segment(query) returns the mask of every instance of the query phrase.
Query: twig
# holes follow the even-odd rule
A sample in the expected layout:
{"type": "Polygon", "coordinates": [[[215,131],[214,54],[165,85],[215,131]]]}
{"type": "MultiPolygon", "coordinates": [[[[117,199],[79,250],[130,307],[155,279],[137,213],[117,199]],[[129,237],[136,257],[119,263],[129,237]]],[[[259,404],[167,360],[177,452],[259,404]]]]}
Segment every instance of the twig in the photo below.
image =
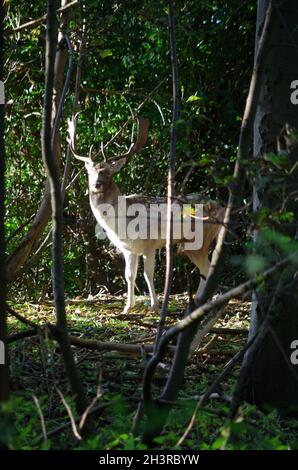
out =
{"type": "Polygon", "coordinates": [[[8,243],[24,228],[32,221],[35,215],[35,214],[28,219],[24,222],[7,238],[6,243],[8,243]]]}
{"type": "Polygon", "coordinates": [[[45,422],[44,417],[39,401],[37,397],[33,393],[33,400],[36,406],[40,418],[43,437],[46,444],[48,439],[47,437],[47,434],[45,422]]]}
{"type": "Polygon", "coordinates": [[[101,391],[100,382],[101,377],[99,377],[99,385],[98,385],[95,397],[93,398],[91,402],[86,409],[81,418],[79,424],[79,429],[81,430],[84,426],[86,420],[91,411],[94,407],[95,403],[100,399],[102,395],[101,391]]]}
{"type": "MultiPolygon", "coordinates": [[[[117,351],[125,353],[136,354],[141,354],[141,348],[144,348],[145,352],[153,352],[153,344],[132,344],[112,342],[102,342],[95,340],[81,338],[71,335],[70,334],[69,338],[72,345],[98,351],[117,351]]],[[[27,319],[18,313],[9,306],[7,304],[7,311],[16,318],[23,323],[33,328],[32,335],[34,330],[38,334],[38,330],[42,330],[41,326],[27,319]]],[[[54,330],[54,325],[46,324],[47,331],[51,336],[55,337],[54,330]]],[[[173,352],[175,349],[175,347],[170,347],[168,352],[173,352]]],[[[16,335],[22,335],[25,333],[21,332],[16,335]]]]}
{"type": "MultiPolygon", "coordinates": [[[[51,430],[47,433],[48,439],[57,435],[64,431],[69,427],[71,423],[67,421],[67,423],[62,424],[51,430]]],[[[88,413],[88,417],[97,413],[110,406],[110,403],[101,403],[101,404],[94,408],[88,413]]],[[[37,445],[38,444],[42,441],[43,437],[41,436],[35,440],[33,445],[37,445]]],[[[79,416],[79,417],[75,419],[75,423],[78,424],[83,416],[79,416]]]]}
{"type": "Polygon", "coordinates": [[[191,430],[195,422],[197,412],[208,399],[225,377],[226,377],[230,374],[234,367],[244,356],[244,355],[254,342],[257,337],[259,333],[255,333],[257,334],[239,351],[237,353],[229,362],[225,368],[207,390],[203,396],[201,397],[196,406],[193,414],[188,426],[182,436],[178,441],[175,446],[176,447],[180,446],[184,441],[191,430]]]}
{"type": "Polygon", "coordinates": [[[224,334],[231,335],[237,335],[235,336],[242,335],[248,335],[249,330],[245,328],[235,328],[217,327],[213,327],[210,331],[219,335],[226,335],[224,334]]]}
{"type": "Polygon", "coordinates": [[[60,397],[62,402],[65,407],[69,417],[72,429],[74,435],[78,440],[82,440],[82,438],[77,429],[76,422],[73,416],[73,415],[72,411],[69,405],[65,399],[61,391],[57,388],[57,391],[60,397]]]}
{"type": "MultiPolygon", "coordinates": [[[[167,78],[163,78],[149,94],[138,107],[136,113],[137,114],[142,108],[151,98],[159,88],[163,85],[167,78]]],[[[131,115],[127,120],[121,127],[111,138],[104,146],[104,150],[113,143],[118,136],[119,136],[132,120],[132,119],[131,115]]]]}
{"type": "Polygon", "coordinates": [[[36,263],[39,259],[44,250],[48,248],[52,245],[52,241],[49,241],[51,237],[52,233],[52,229],[51,228],[42,242],[41,242],[39,246],[35,252],[30,258],[25,265],[26,266],[21,267],[17,273],[16,278],[18,278],[22,276],[24,272],[25,272],[36,263]]]}
{"type": "Polygon", "coordinates": [[[262,83],[262,67],[266,52],[266,47],[268,39],[268,32],[272,14],[272,4],[270,3],[267,13],[263,29],[259,47],[252,75],[247,99],[241,126],[239,139],[237,156],[234,168],[233,177],[234,182],[229,187],[229,196],[222,227],[220,230],[215,248],[212,255],[211,264],[207,278],[205,288],[199,301],[202,305],[212,294],[217,283],[216,279],[222,263],[223,247],[227,232],[230,225],[231,214],[233,209],[235,196],[240,197],[236,193],[237,188],[241,194],[240,182],[240,170],[242,161],[249,159],[249,153],[252,130],[253,122],[255,116],[257,105],[262,83]]]}

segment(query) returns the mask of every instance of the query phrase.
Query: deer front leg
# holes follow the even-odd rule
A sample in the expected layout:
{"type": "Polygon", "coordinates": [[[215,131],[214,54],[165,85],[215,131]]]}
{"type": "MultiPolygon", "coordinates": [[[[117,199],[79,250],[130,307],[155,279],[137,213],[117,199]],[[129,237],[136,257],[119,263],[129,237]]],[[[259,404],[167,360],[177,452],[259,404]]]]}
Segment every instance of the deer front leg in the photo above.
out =
{"type": "Polygon", "coordinates": [[[157,312],[159,307],[158,303],[158,299],[155,290],[154,283],[154,279],[155,257],[155,250],[151,250],[147,252],[146,251],[143,255],[144,267],[144,276],[148,286],[150,296],[151,308],[152,310],[157,312]]]}
{"type": "Polygon", "coordinates": [[[124,311],[126,314],[135,304],[135,297],[134,293],[136,274],[137,274],[138,262],[139,256],[130,252],[124,252],[125,262],[125,276],[127,284],[127,302],[124,311]]]}

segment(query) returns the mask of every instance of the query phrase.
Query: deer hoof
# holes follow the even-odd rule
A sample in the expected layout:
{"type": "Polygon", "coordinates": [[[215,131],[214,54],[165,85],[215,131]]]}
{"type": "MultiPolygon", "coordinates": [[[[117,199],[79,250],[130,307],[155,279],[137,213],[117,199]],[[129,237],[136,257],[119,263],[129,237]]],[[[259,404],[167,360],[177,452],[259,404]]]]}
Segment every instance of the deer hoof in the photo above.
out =
{"type": "Polygon", "coordinates": [[[131,313],[131,312],[134,307],[135,306],[129,305],[125,306],[125,307],[122,313],[125,314],[131,313]]]}

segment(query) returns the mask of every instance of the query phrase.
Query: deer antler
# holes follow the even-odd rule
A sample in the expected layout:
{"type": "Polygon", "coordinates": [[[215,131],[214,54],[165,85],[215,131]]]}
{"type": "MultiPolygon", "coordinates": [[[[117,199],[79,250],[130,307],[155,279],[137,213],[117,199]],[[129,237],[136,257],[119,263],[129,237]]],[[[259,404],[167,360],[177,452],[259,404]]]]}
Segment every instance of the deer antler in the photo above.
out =
{"type": "MultiPolygon", "coordinates": [[[[126,153],[112,157],[107,160],[106,156],[105,156],[103,144],[101,145],[101,149],[99,150],[95,157],[102,154],[105,161],[111,161],[115,162],[123,158],[127,158],[132,156],[139,152],[144,146],[147,140],[148,135],[149,123],[149,119],[136,115],[139,125],[139,131],[137,139],[135,143],[132,143],[129,149],[126,153]]],[[[92,152],[93,144],[89,150],[89,155],[88,157],[77,154],[75,147],[75,140],[76,120],[79,113],[78,113],[70,120],[68,120],[68,130],[69,138],[67,139],[71,150],[75,158],[86,163],[89,163],[93,161],[92,156],[92,152]]]]}
{"type": "Polygon", "coordinates": [[[76,120],[79,113],[78,113],[70,119],[68,121],[68,131],[69,137],[67,140],[70,146],[70,148],[75,158],[86,163],[91,163],[92,161],[91,155],[92,147],[91,145],[89,152],[89,157],[82,156],[76,153],[75,146],[75,138],[76,120]]]}
{"type": "Polygon", "coordinates": [[[124,154],[119,155],[109,158],[109,161],[116,161],[120,159],[130,157],[141,151],[145,144],[147,140],[148,136],[149,123],[149,119],[141,117],[142,116],[137,115],[136,118],[138,120],[139,126],[139,131],[137,139],[135,143],[132,143],[128,151],[124,154]]]}

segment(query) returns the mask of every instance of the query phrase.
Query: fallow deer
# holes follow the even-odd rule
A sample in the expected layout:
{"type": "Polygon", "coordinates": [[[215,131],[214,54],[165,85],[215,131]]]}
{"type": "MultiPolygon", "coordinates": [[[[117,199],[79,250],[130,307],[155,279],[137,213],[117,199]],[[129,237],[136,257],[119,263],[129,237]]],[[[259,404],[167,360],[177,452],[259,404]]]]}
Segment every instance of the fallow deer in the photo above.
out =
{"type": "MultiPolygon", "coordinates": [[[[76,159],[84,162],[88,175],[89,197],[91,209],[99,225],[103,228],[111,242],[123,253],[125,260],[125,276],[127,283],[127,301],[124,312],[126,312],[135,305],[135,299],[134,290],[139,258],[142,254],[144,263],[144,276],[148,286],[152,310],[158,310],[158,300],[155,290],[154,283],[155,251],[166,245],[166,198],[158,197],[151,197],[140,195],[123,195],[114,180],[114,175],[118,173],[130,157],[139,152],[145,144],[148,136],[149,121],[138,116],[139,126],[139,132],[136,142],[130,146],[129,152],[106,159],[102,148],[102,153],[106,161],[95,163],[92,158],[91,147],[88,156],[77,155],[75,144],[75,120],[69,121],[69,142],[71,150],[76,159]],[[135,206],[151,210],[142,217],[143,227],[143,232],[148,234],[147,228],[152,224],[157,224],[157,237],[127,236],[127,226],[133,219],[131,210],[135,206]],[[108,212],[112,208],[112,214],[108,212]]],[[[199,268],[201,279],[196,296],[199,296],[204,286],[210,263],[208,254],[211,243],[217,236],[223,216],[223,208],[213,201],[204,204],[200,216],[203,221],[201,228],[202,243],[199,249],[189,249],[189,240],[182,236],[174,237],[173,244],[179,244],[179,251],[186,255],[199,268]]],[[[194,203],[200,204],[200,200],[192,195],[178,197],[176,201],[181,208],[184,203],[193,207],[194,203]]],[[[199,217],[197,213],[187,214],[194,220],[199,217]]]]}

